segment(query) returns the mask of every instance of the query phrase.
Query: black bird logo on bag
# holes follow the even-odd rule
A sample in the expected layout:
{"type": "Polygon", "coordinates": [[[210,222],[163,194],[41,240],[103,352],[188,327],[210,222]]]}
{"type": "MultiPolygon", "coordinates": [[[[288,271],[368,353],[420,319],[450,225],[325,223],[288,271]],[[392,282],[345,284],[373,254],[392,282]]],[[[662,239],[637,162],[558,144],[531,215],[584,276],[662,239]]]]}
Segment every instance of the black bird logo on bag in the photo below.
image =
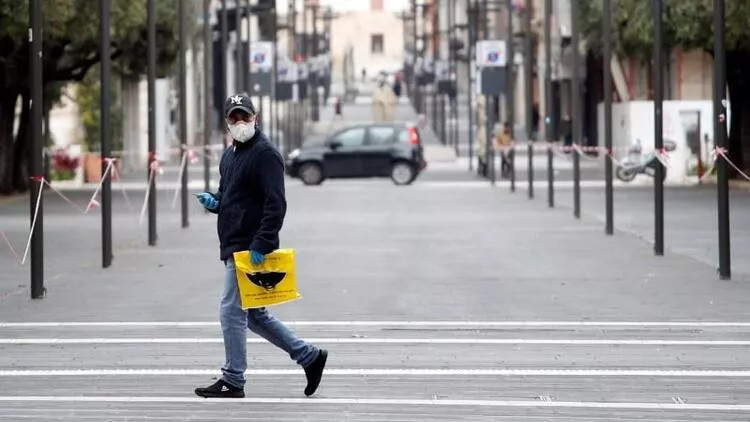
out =
{"type": "Polygon", "coordinates": [[[274,289],[286,276],[286,272],[258,272],[254,273],[245,273],[250,281],[257,286],[269,290],[274,289]]]}

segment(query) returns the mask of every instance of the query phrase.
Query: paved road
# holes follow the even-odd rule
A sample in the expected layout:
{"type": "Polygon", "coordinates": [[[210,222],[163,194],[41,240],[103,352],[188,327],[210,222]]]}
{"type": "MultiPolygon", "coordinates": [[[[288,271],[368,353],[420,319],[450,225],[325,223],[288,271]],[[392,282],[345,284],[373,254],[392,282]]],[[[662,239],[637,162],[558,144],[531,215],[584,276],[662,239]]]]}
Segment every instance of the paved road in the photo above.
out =
{"type": "MultiPolygon", "coordinates": [[[[401,189],[385,181],[343,181],[312,188],[289,182],[290,213],[281,240],[298,249],[303,300],[274,309],[302,335],[331,350],[330,370],[316,399],[302,398],[303,376],[283,354],[251,337],[248,399],[236,403],[193,399],[191,389],[215,376],[223,357],[215,311],[223,271],[217,260],[214,217],[193,209],[191,227],[185,231],[166,223],[156,249],[137,243],[119,248],[113,269],[97,269],[97,259],[79,256],[92,246],[76,245],[84,237],[60,236],[58,247],[49,251],[48,298],[31,302],[24,293],[0,299],[0,420],[19,421],[144,420],[307,420],[311,421],[488,420],[641,420],[741,421],[750,418],[750,285],[747,278],[718,282],[712,267],[676,253],[656,259],[643,241],[623,233],[608,239],[594,217],[575,222],[566,209],[550,210],[540,204],[479,183],[424,183],[401,189]]],[[[142,235],[124,220],[115,227],[118,238],[142,235]]],[[[80,223],[96,234],[95,223],[80,223]]],[[[24,284],[23,271],[18,271],[16,282],[24,284]]],[[[74,229],[73,217],[61,221],[74,229]]]]}

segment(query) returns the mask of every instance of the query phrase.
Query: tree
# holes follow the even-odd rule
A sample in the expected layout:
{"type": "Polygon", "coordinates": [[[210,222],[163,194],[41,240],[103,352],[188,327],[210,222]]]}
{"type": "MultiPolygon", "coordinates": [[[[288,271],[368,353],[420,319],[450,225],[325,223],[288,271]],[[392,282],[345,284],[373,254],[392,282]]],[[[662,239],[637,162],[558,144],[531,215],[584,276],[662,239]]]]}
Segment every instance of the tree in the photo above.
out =
{"type": "MultiPolygon", "coordinates": [[[[747,29],[750,24],[750,11],[745,0],[726,0],[725,36],[727,81],[731,111],[729,142],[729,158],[741,168],[750,166],[750,39],[747,35],[747,29]]],[[[664,0],[664,49],[679,47],[686,49],[701,49],[713,55],[713,0],[664,0]]],[[[646,61],[651,61],[653,46],[653,21],[651,11],[651,1],[641,0],[613,0],[613,39],[615,51],[622,55],[633,57],[646,61]]],[[[583,0],[581,9],[582,19],[582,30],[589,49],[596,53],[601,52],[601,34],[602,0],[583,0]]]]}
{"type": "MultiPolygon", "coordinates": [[[[0,0],[0,109],[0,195],[27,189],[28,183],[27,160],[29,148],[28,112],[29,94],[29,52],[27,39],[28,15],[28,0],[0,0]],[[20,99],[21,116],[15,114],[20,99]],[[14,137],[16,122],[18,129],[14,137]]],[[[100,63],[98,1],[88,0],[43,0],[43,45],[44,109],[47,113],[60,95],[61,88],[65,83],[82,80],[91,68],[100,63]]],[[[145,0],[112,0],[111,33],[113,68],[125,77],[138,77],[146,72],[147,20],[145,0]]],[[[157,48],[158,74],[167,75],[177,56],[177,1],[157,0],[157,48]]]]}

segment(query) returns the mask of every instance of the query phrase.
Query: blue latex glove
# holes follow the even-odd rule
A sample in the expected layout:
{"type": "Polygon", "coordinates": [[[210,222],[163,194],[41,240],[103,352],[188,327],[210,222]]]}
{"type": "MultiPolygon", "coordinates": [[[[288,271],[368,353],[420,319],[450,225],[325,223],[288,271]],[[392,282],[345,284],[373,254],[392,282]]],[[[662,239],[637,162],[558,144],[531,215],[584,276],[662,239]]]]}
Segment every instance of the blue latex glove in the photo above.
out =
{"type": "Polygon", "coordinates": [[[262,264],[265,260],[265,255],[259,252],[255,251],[250,251],[250,257],[251,263],[255,266],[262,264]]]}
{"type": "Polygon", "coordinates": [[[197,195],[198,200],[205,208],[209,210],[214,211],[219,208],[219,202],[212,194],[207,192],[202,193],[197,195]]]}

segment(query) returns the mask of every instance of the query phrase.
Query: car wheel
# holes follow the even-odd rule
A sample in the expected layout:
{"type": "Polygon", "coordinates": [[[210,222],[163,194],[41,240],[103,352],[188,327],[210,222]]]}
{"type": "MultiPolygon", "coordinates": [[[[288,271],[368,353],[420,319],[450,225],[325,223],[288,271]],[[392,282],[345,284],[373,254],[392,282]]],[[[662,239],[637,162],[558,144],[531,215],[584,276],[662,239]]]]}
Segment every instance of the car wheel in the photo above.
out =
{"type": "Polygon", "coordinates": [[[319,164],[315,163],[304,163],[299,169],[298,173],[300,178],[305,185],[317,185],[321,184],[324,178],[322,168],[319,164]]]}
{"type": "Polygon", "coordinates": [[[392,165],[391,172],[391,178],[393,182],[397,185],[407,185],[413,182],[416,176],[416,172],[413,166],[407,162],[403,161],[398,161],[392,165]]]}

